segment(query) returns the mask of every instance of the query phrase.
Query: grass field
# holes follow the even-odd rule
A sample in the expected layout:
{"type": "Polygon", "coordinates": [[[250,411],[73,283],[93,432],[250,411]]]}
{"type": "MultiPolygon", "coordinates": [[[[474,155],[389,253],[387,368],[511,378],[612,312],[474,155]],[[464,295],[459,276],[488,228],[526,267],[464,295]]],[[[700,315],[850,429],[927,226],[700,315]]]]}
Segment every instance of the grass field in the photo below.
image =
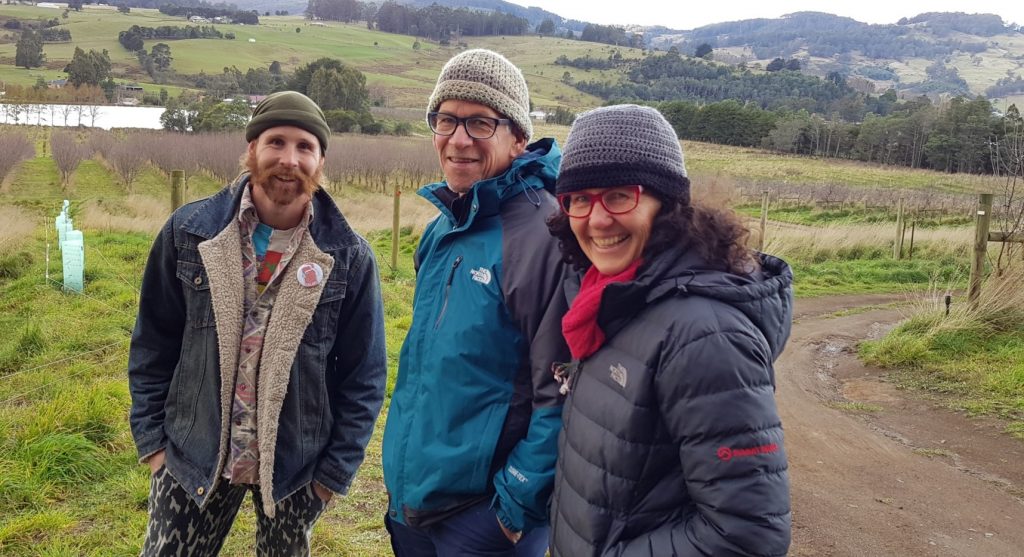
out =
{"type": "MultiPolygon", "coordinates": [[[[84,161],[73,175],[70,188],[62,189],[54,162],[43,151],[46,129],[10,128],[4,131],[30,131],[36,138],[38,156],[19,165],[0,190],[0,331],[0,414],[0,555],[137,555],[145,526],[148,470],[137,464],[128,428],[127,347],[137,303],[140,276],[153,235],[169,213],[168,177],[153,167],[143,172],[129,196],[100,158],[84,161]],[[86,288],[83,295],[62,293],[59,257],[54,253],[46,280],[46,244],[53,242],[50,221],[64,198],[70,199],[76,224],[86,233],[86,288]]],[[[925,291],[934,283],[962,287],[967,273],[971,229],[941,223],[920,232],[913,261],[892,260],[893,224],[837,219],[807,211],[802,225],[773,222],[769,229],[767,251],[783,256],[794,267],[798,297],[846,293],[925,291]]],[[[391,197],[347,186],[331,189],[347,217],[375,246],[382,277],[388,351],[389,391],[393,387],[399,348],[410,324],[414,278],[411,256],[420,231],[435,209],[414,195],[402,195],[402,230],[398,267],[390,268],[391,197]]],[[[318,526],[312,542],[316,554],[367,556],[390,554],[381,520],[386,506],[380,463],[382,416],[350,495],[339,500],[318,526]]],[[[727,201],[748,179],[749,165],[786,166],[791,182],[812,184],[827,163],[799,157],[770,157],[756,151],[686,143],[688,164],[701,169],[707,159],[737,161],[722,170],[692,172],[696,196],[727,201]]],[[[888,173],[863,165],[844,165],[833,171],[836,180],[854,182],[859,173],[877,170],[881,185],[926,187],[929,176],[894,168],[888,173]]],[[[977,382],[997,381],[1001,399],[984,390],[966,398],[972,411],[1001,413],[1017,399],[1006,398],[1016,376],[977,382]]],[[[236,556],[250,555],[254,528],[253,513],[242,512],[222,554],[236,556]]],[[[989,339],[978,345],[1000,370],[1019,353],[998,354],[1001,345],[1024,340],[1020,332],[989,339]]],[[[190,200],[216,191],[221,184],[199,173],[188,180],[190,200]]],[[[972,190],[977,184],[933,173],[929,179],[947,184],[943,189],[972,190]]],[[[564,138],[565,126],[542,126],[538,134],[564,138]]],[[[336,149],[364,139],[357,136],[338,136],[331,144],[336,149]]],[[[917,355],[927,347],[895,352],[917,355]]],[[[972,373],[983,378],[983,367],[974,367],[972,373]]]]}
{"type": "MultiPolygon", "coordinates": [[[[259,26],[218,24],[219,31],[235,33],[235,40],[200,39],[168,41],[173,57],[172,69],[181,73],[220,73],[224,67],[235,66],[244,72],[249,68],[267,67],[276,59],[286,71],[291,71],[305,63],[324,56],[339,58],[366,74],[368,87],[386,86],[389,106],[422,107],[429,96],[443,63],[460,50],[456,46],[444,47],[428,41],[420,41],[420,49],[413,50],[414,37],[368,30],[364,23],[324,22],[324,26],[313,26],[301,16],[261,16],[259,26]]],[[[139,81],[149,90],[158,91],[161,85],[145,85],[149,78],[142,70],[135,57],[117,42],[118,33],[134,25],[153,27],[162,25],[185,26],[186,20],[164,15],[153,9],[133,9],[127,15],[106,7],[86,5],[80,13],[72,11],[62,24],[72,32],[72,43],[45,44],[46,67],[29,70],[13,67],[15,47],[14,41],[0,44],[0,81],[27,85],[34,84],[39,76],[53,80],[63,75],[60,71],[70,60],[76,47],[109,51],[116,77],[139,81]]],[[[587,78],[619,76],[618,72],[588,72],[554,65],[555,58],[562,53],[571,58],[588,55],[606,58],[615,49],[628,58],[641,56],[639,50],[583,42],[533,36],[512,37],[465,37],[464,41],[470,48],[483,47],[500,51],[521,67],[526,75],[535,107],[567,106],[577,109],[603,104],[598,98],[580,92],[561,81],[564,70],[587,78]]],[[[0,15],[28,19],[61,17],[61,10],[40,7],[1,5],[0,15]]],[[[165,86],[173,95],[180,89],[165,86]]],[[[157,42],[147,40],[147,49],[157,42]]]]}

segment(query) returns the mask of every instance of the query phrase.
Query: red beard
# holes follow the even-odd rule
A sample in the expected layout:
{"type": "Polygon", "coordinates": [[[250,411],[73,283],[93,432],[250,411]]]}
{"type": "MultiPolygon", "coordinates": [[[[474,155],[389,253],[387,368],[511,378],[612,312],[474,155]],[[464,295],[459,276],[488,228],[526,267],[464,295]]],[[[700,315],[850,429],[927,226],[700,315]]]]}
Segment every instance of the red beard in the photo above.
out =
{"type": "Polygon", "coordinates": [[[254,153],[250,152],[246,160],[246,167],[250,174],[250,182],[256,187],[260,187],[264,192],[269,200],[278,205],[289,205],[298,197],[302,195],[312,196],[317,190],[321,175],[319,168],[314,175],[305,174],[300,168],[289,170],[276,167],[266,168],[261,168],[258,164],[254,153]],[[296,180],[296,183],[287,183],[279,180],[296,180]]]}

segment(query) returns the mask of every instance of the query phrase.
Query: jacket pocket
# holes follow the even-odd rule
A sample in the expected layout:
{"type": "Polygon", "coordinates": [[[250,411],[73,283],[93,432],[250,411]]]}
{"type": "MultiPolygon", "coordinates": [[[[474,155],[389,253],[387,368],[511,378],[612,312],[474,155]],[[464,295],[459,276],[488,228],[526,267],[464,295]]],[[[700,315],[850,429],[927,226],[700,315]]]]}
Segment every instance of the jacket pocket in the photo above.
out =
{"type": "Polygon", "coordinates": [[[208,276],[204,266],[200,263],[178,260],[176,274],[181,283],[186,301],[186,320],[189,325],[196,328],[210,327],[215,324],[208,276]]]}

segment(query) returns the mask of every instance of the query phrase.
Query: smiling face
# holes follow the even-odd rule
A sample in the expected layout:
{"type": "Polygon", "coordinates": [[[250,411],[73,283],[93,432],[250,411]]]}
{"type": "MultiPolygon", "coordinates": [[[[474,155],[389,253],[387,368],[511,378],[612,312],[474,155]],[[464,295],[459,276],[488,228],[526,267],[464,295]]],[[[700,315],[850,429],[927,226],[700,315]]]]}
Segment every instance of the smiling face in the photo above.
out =
{"type": "Polygon", "coordinates": [[[278,205],[287,206],[297,202],[306,203],[318,187],[324,162],[317,137],[301,128],[293,126],[278,126],[266,130],[249,143],[247,154],[246,165],[251,174],[250,179],[254,187],[260,188],[269,200],[278,205]]]}
{"type": "MultiPolygon", "coordinates": [[[[662,206],[661,200],[645,192],[640,195],[638,206],[631,211],[620,214],[610,214],[601,203],[595,203],[589,216],[584,218],[569,218],[570,227],[585,255],[601,274],[612,275],[620,273],[641,256],[649,238],[654,218],[662,206]]],[[[581,191],[590,194],[601,194],[607,192],[607,188],[590,188],[581,191]]]]}
{"type": "MultiPolygon", "coordinates": [[[[467,134],[464,125],[459,125],[452,136],[434,135],[433,142],[439,157],[440,164],[449,188],[460,195],[469,191],[475,182],[501,175],[510,167],[514,159],[524,152],[527,139],[517,136],[510,125],[499,125],[493,136],[487,139],[474,139],[467,134]]],[[[486,105],[474,102],[451,99],[444,101],[436,111],[462,118],[476,116],[503,118],[503,116],[486,105]]]]}

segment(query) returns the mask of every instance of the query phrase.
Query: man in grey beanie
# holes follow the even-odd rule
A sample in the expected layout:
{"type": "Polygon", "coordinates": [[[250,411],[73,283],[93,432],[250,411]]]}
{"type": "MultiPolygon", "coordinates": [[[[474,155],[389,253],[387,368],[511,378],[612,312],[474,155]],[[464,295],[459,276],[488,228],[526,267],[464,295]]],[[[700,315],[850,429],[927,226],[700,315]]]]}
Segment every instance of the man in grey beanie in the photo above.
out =
{"type": "Polygon", "coordinates": [[[426,115],[445,180],[422,188],[419,193],[441,211],[424,231],[415,255],[417,278],[413,318],[404,343],[383,440],[384,479],[390,498],[386,524],[397,556],[478,555],[543,557],[548,536],[547,504],[551,494],[562,400],[551,371],[554,364],[570,360],[559,326],[567,305],[560,289],[566,268],[544,222],[559,210],[552,194],[561,153],[552,138],[531,142],[528,87],[520,70],[498,53],[478,48],[455,55],[440,72],[426,115]]]}
{"type": "Polygon", "coordinates": [[[246,129],[245,172],[221,192],[177,209],[157,236],[143,275],[139,310],[129,352],[130,421],[139,456],[151,469],[148,525],[142,555],[216,556],[247,493],[251,492],[257,517],[255,555],[308,555],[311,530],[334,494],[345,494],[361,461],[383,398],[386,370],[382,301],[374,256],[366,241],[353,232],[331,198],[318,187],[331,132],[319,107],[303,94],[287,91],[270,95],[258,104],[246,129]]]}

